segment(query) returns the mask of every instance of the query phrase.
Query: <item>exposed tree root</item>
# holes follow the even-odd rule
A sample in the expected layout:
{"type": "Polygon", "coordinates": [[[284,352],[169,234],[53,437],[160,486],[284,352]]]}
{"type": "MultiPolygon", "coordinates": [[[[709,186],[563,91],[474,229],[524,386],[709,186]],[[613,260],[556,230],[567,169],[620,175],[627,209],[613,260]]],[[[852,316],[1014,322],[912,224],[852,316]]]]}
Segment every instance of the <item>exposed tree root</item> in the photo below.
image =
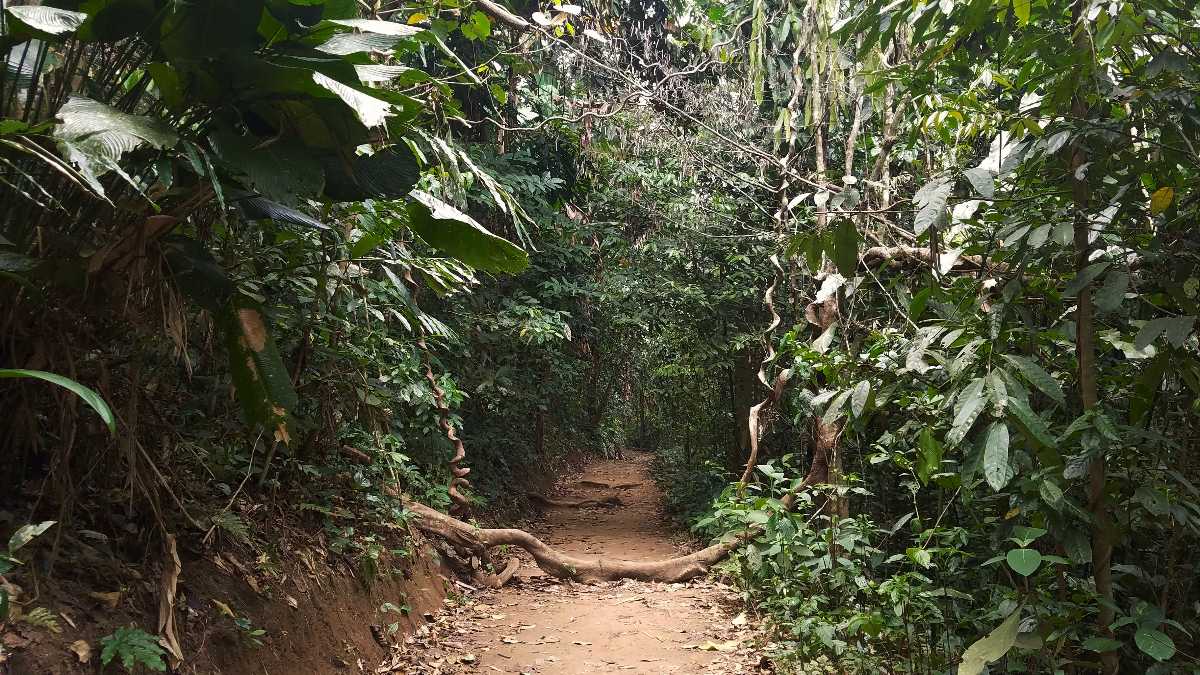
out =
{"type": "MultiPolygon", "coordinates": [[[[540,569],[555,577],[579,581],[608,581],[626,579],[671,583],[684,581],[705,574],[715,564],[724,559],[752,534],[748,534],[728,542],[711,546],[689,555],[657,561],[636,562],[601,558],[577,558],[560,553],[529,533],[519,529],[499,529],[479,528],[418,503],[410,501],[405,505],[415,516],[413,524],[425,533],[438,536],[454,547],[468,552],[484,561],[491,561],[488,552],[495,547],[507,545],[522,548],[532,556],[540,569]]],[[[508,580],[515,571],[514,561],[510,560],[505,567],[508,580]]],[[[506,574],[501,573],[490,581],[496,582],[506,574]]]]}
{"type": "Polygon", "coordinates": [[[587,508],[591,507],[612,508],[623,505],[622,501],[616,494],[600,498],[582,498],[576,499],[570,498],[566,499],[554,498],[535,493],[528,493],[530,500],[545,506],[569,508],[587,508]]]}

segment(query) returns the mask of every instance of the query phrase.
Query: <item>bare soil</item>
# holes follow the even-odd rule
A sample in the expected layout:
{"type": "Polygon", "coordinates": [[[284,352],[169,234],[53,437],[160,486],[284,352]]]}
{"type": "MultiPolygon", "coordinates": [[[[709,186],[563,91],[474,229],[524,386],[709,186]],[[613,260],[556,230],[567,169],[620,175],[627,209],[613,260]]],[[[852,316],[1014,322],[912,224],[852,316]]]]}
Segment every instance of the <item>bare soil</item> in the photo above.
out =
{"type": "MultiPolygon", "coordinates": [[[[672,584],[627,581],[580,584],[554,579],[526,561],[512,585],[496,590],[461,587],[462,595],[447,600],[447,609],[411,636],[374,672],[425,674],[477,673],[549,674],[632,673],[728,674],[770,672],[755,646],[760,639],[731,588],[707,578],[672,584]]],[[[564,501],[619,496],[622,505],[615,507],[548,507],[542,519],[525,527],[564,554],[632,560],[654,560],[678,556],[682,551],[662,513],[661,494],[648,475],[649,453],[626,453],[626,459],[598,462],[581,475],[564,478],[559,490],[564,501]]]]}

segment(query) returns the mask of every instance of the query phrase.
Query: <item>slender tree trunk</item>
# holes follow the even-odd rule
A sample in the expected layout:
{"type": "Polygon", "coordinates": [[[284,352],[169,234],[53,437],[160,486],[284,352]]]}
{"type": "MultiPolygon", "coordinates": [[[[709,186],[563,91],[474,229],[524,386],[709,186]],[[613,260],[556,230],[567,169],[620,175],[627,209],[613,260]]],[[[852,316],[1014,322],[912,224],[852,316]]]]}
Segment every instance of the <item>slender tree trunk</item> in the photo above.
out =
{"type": "MultiPolygon", "coordinates": [[[[1094,582],[1099,601],[1097,624],[1099,632],[1106,637],[1112,637],[1110,626],[1115,618],[1111,572],[1113,524],[1106,497],[1106,459],[1102,450],[1090,463],[1088,481],[1089,510],[1092,516],[1092,561],[1094,582]]],[[[1094,408],[1098,401],[1097,369],[1095,359],[1095,327],[1091,284],[1087,284],[1079,291],[1076,314],[1076,343],[1080,400],[1085,412],[1094,408]]],[[[1091,197],[1086,175],[1081,175],[1081,168],[1089,161],[1082,141],[1076,141],[1069,149],[1072,190],[1075,212],[1073,235],[1077,273],[1081,273],[1088,265],[1091,248],[1088,212],[1091,197]]],[[[1092,54],[1090,39],[1080,7],[1078,2],[1073,10],[1075,21],[1075,51],[1081,57],[1092,54]]],[[[1102,674],[1115,675],[1119,672],[1119,655],[1115,650],[1101,653],[1102,674]]],[[[1082,91],[1077,90],[1072,103],[1072,114],[1077,120],[1087,119],[1088,107],[1082,91]]],[[[1087,73],[1082,73],[1079,79],[1081,88],[1086,81],[1087,73]]]]}

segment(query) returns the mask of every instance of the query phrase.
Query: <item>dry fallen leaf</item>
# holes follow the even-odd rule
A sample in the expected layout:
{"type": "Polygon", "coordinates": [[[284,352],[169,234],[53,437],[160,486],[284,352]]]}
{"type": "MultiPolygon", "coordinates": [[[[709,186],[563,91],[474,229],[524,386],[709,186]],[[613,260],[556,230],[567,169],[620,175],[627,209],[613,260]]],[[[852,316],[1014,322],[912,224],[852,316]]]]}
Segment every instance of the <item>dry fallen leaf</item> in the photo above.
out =
{"type": "Polygon", "coordinates": [[[116,608],[120,603],[122,595],[121,591],[107,592],[99,592],[93,591],[88,593],[89,596],[105,604],[111,608],[116,608]]]}
{"type": "Polygon", "coordinates": [[[212,599],[211,602],[219,609],[221,613],[231,618],[235,618],[236,616],[232,609],[227,604],[215,599],[212,599]]]}
{"type": "Polygon", "coordinates": [[[69,649],[76,655],[80,663],[87,663],[90,661],[91,653],[91,647],[85,640],[77,640],[69,645],[69,649]]]}
{"type": "Polygon", "coordinates": [[[298,600],[290,595],[286,597],[287,604],[294,609],[298,609],[298,600]]]}
{"type": "Polygon", "coordinates": [[[709,640],[698,646],[698,649],[705,651],[712,651],[729,652],[736,649],[740,641],[738,640],[731,640],[719,643],[709,640]]]}
{"type": "Polygon", "coordinates": [[[748,621],[745,612],[741,612],[735,617],[731,621],[732,625],[739,627],[747,625],[748,621]]]}

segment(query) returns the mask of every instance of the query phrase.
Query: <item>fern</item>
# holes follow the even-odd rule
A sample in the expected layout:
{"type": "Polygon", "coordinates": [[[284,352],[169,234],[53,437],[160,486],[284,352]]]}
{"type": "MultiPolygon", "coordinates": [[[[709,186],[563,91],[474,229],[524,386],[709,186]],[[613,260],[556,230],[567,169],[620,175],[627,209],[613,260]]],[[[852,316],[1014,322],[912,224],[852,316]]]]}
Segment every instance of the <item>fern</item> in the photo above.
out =
{"type": "Polygon", "coordinates": [[[61,633],[61,628],[57,619],[46,609],[42,607],[38,607],[20,616],[20,621],[29,625],[47,629],[54,633],[61,633]]]}
{"type": "Polygon", "coordinates": [[[131,673],[137,665],[142,665],[153,671],[162,672],[167,669],[163,657],[165,650],[159,645],[156,637],[136,627],[120,627],[113,634],[99,639],[102,646],[101,661],[103,665],[108,665],[114,658],[119,657],[123,668],[131,673]]]}
{"type": "Polygon", "coordinates": [[[231,513],[227,511],[224,511],[211,517],[212,522],[220,529],[228,534],[237,541],[243,543],[249,543],[251,539],[250,531],[245,521],[236,514],[231,513]]]}

